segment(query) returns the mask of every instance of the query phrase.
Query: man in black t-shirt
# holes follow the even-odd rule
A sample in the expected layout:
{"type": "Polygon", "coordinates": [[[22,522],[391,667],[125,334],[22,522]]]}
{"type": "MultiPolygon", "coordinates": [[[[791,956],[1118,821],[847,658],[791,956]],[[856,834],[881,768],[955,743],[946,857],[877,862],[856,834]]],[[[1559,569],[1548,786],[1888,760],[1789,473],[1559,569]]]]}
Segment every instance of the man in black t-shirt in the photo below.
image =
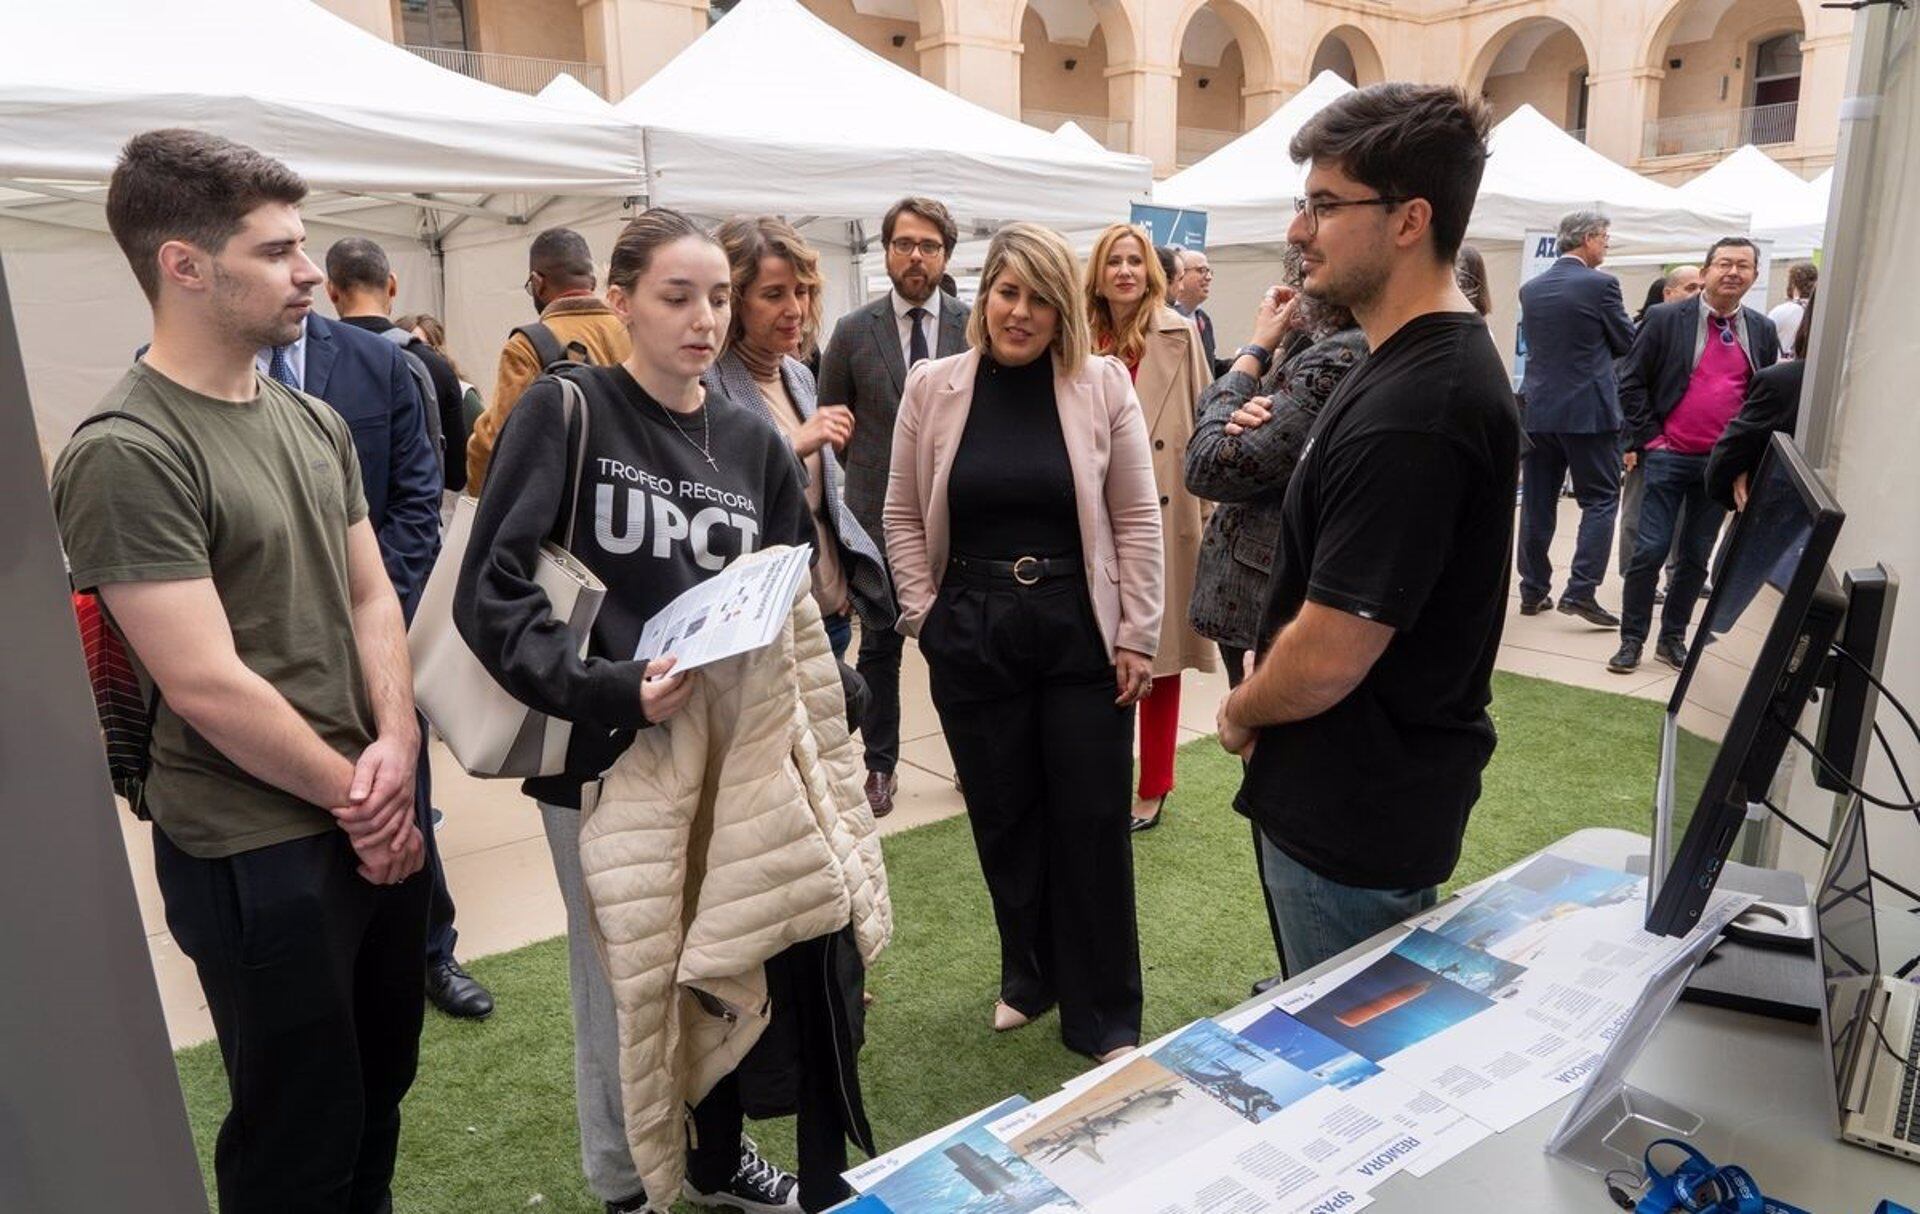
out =
{"type": "Polygon", "coordinates": [[[1289,239],[1303,251],[1305,293],[1351,310],[1366,334],[1371,354],[1324,406],[1287,490],[1258,667],[1219,709],[1221,744],[1248,761],[1236,807],[1260,825],[1264,875],[1280,925],[1286,969],[1295,974],[1430,905],[1457,861],[1464,827],[1496,738],[1487,710],[1508,585],[1520,430],[1517,409],[1489,331],[1455,284],[1453,267],[1484,167],[1489,120],[1485,106],[1452,88],[1388,83],[1356,92],[1322,110],[1291,143],[1295,161],[1312,163],[1289,239]]]}

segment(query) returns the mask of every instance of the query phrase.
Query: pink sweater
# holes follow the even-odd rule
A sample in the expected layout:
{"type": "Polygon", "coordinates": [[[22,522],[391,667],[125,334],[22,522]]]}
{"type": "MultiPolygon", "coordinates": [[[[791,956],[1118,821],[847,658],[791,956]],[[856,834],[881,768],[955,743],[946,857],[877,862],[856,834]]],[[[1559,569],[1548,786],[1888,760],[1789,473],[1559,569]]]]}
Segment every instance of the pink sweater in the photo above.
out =
{"type": "Polygon", "coordinates": [[[1751,372],[1746,355],[1738,343],[1722,340],[1723,329],[1715,319],[1709,318],[1706,345],[1683,396],[1665,421],[1662,434],[1647,444],[1650,449],[1661,449],[1689,455],[1707,455],[1742,406],[1751,372]]]}

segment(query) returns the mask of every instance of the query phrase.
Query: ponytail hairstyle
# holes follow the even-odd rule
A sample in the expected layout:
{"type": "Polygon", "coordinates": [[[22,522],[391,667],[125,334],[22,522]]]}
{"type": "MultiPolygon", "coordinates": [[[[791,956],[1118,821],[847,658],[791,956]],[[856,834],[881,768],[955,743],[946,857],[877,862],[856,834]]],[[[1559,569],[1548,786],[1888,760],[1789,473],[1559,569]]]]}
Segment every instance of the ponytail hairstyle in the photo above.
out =
{"type": "Polygon", "coordinates": [[[625,226],[613,247],[608,276],[609,285],[630,293],[649,267],[654,256],[659,250],[684,238],[693,237],[718,247],[720,243],[712,233],[681,212],[666,207],[654,207],[640,213],[625,226]]]}

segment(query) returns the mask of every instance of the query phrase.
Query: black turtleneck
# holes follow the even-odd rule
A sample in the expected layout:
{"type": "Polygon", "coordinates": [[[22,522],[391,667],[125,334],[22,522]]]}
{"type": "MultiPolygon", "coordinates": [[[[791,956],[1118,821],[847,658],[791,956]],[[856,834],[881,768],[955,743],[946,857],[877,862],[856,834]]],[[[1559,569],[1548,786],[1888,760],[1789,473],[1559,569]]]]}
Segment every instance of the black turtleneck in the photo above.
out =
{"type": "Polygon", "coordinates": [[[1006,367],[983,354],[974,388],[969,415],[947,484],[953,553],[993,560],[1013,560],[1028,554],[1042,557],[1076,555],[1081,549],[1073,477],[1054,392],[1052,357],[1045,355],[1023,366],[1006,367]]]}

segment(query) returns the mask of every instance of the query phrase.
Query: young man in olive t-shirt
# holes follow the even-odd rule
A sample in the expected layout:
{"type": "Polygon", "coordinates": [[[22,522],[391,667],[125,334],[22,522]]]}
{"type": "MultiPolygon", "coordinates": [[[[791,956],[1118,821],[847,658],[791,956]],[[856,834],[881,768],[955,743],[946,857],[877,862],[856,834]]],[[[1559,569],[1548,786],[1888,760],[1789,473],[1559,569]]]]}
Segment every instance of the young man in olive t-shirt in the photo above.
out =
{"type": "Polygon", "coordinates": [[[125,415],[84,425],[55,466],[53,497],[75,586],[96,589],[139,666],[159,690],[147,787],[158,879],[171,932],[197,969],[221,1046],[232,1102],[214,1154],[222,1214],[379,1214],[388,1210],[402,1099],[414,1076],[422,1011],[426,888],[412,802],[418,745],[404,626],[367,514],[350,432],[332,409],[255,372],[254,353],[297,337],[321,274],[302,251],[301,178],[277,162],[215,135],[164,129],[130,140],[108,187],[107,219],[153,309],[153,345],[101,404],[125,415]]]}

